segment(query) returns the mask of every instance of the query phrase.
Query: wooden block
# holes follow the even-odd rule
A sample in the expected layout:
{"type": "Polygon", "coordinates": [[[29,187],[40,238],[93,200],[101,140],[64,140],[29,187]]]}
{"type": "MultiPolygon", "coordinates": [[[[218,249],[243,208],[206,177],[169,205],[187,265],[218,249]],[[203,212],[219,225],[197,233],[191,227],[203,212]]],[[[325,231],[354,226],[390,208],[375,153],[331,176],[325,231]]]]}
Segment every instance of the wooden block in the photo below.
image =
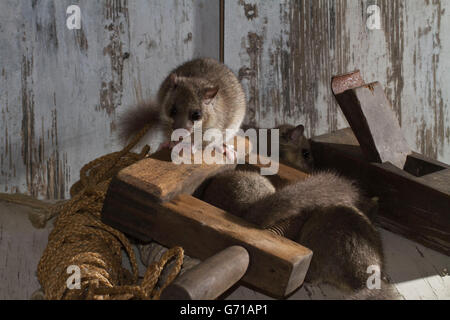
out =
{"type": "MultiPolygon", "coordinates": [[[[239,218],[191,196],[207,178],[227,169],[234,168],[235,164],[231,165],[177,165],[165,160],[169,157],[168,151],[163,151],[148,159],[143,160],[119,172],[110,184],[102,212],[102,221],[134,237],[145,241],[154,240],[167,247],[182,246],[189,256],[203,260],[228,247],[236,245],[244,247],[250,255],[250,264],[243,281],[260,290],[276,297],[284,297],[296,289],[302,284],[310,263],[312,252],[299,244],[250,224],[239,218]]],[[[280,165],[279,181],[305,178],[304,174],[296,170],[280,165]]],[[[254,168],[259,169],[258,164],[254,168]]]]}
{"type": "Polygon", "coordinates": [[[386,96],[380,83],[376,82],[369,84],[365,84],[358,87],[352,87],[363,83],[362,78],[356,76],[357,80],[346,82],[346,77],[351,78],[355,76],[354,74],[350,74],[333,78],[332,87],[336,98],[343,112],[358,140],[362,150],[370,162],[375,162],[380,163],[389,162],[401,169],[403,169],[408,155],[412,152],[407,143],[391,105],[386,96]]]}
{"type": "Polygon", "coordinates": [[[146,196],[146,192],[134,185],[129,184],[114,178],[109,188],[102,214],[102,221],[136,238],[146,241],[153,239],[167,247],[182,246],[187,255],[203,260],[230,246],[237,245],[244,247],[249,253],[251,263],[243,280],[255,287],[273,296],[281,297],[286,296],[302,284],[313,253],[308,249],[294,242],[265,230],[260,229],[234,216],[189,195],[181,194],[169,202],[158,204],[146,196]]]}
{"type": "Polygon", "coordinates": [[[330,134],[312,138],[311,143],[315,161],[315,166],[319,169],[332,169],[356,180],[365,190],[369,196],[377,196],[380,200],[379,221],[383,227],[450,256],[450,166],[446,164],[413,152],[407,157],[404,171],[389,163],[369,163],[351,130],[347,128],[330,134]]]}
{"type": "Polygon", "coordinates": [[[188,194],[192,194],[200,185],[204,180],[218,173],[229,169],[233,169],[236,165],[207,165],[203,164],[199,165],[177,165],[171,162],[158,160],[151,158],[147,158],[136,163],[120,171],[117,176],[119,180],[130,185],[139,185],[139,189],[151,197],[156,201],[169,201],[178,195],[183,193],[188,194]]]}
{"type": "MultiPolygon", "coordinates": [[[[118,173],[117,178],[122,181],[131,185],[139,185],[140,190],[144,191],[147,195],[157,201],[168,201],[172,199],[177,195],[182,193],[191,194],[209,177],[213,176],[223,171],[232,169],[236,167],[237,163],[231,164],[176,164],[171,161],[171,150],[167,149],[163,149],[150,157],[140,161],[122,170],[118,173]]],[[[246,154],[251,150],[251,144],[249,140],[245,138],[237,136],[235,139],[235,147],[238,142],[244,142],[246,147],[242,152],[245,154],[238,154],[238,158],[245,159],[246,154]]]]}
{"type": "Polygon", "coordinates": [[[247,270],[249,263],[249,255],[246,249],[240,246],[232,246],[218,253],[202,262],[175,279],[162,293],[161,299],[174,300],[212,300],[218,297],[240,280],[247,270]]]}

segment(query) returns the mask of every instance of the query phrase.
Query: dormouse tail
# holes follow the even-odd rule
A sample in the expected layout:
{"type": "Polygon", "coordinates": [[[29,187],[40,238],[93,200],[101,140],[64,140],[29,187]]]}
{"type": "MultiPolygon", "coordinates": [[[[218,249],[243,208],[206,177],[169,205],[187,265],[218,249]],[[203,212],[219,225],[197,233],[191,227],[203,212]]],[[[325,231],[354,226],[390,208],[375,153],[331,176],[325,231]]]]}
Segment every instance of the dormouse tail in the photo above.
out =
{"type": "Polygon", "coordinates": [[[152,100],[147,102],[138,104],[137,106],[128,109],[119,117],[119,121],[118,125],[119,129],[119,137],[121,141],[126,142],[141,130],[148,124],[152,124],[157,125],[161,122],[160,110],[158,110],[157,106],[152,100]]]}
{"type": "Polygon", "coordinates": [[[351,207],[357,206],[361,196],[359,190],[352,181],[331,172],[320,172],[312,175],[306,179],[286,186],[275,193],[256,202],[250,209],[244,218],[264,228],[269,227],[282,220],[298,217],[308,211],[340,206],[351,207]]]}
{"type": "Polygon", "coordinates": [[[160,144],[168,141],[170,137],[170,125],[161,116],[161,112],[156,103],[152,101],[147,102],[138,104],[138,105],[125,111],[119,118],[118,129],[119,140],[124,144],[127,142],[139,132],[147,125],[151,125],[148,133],[143,139],[151,148],[151,152],[155,152],[159,147],[160,144]]]}

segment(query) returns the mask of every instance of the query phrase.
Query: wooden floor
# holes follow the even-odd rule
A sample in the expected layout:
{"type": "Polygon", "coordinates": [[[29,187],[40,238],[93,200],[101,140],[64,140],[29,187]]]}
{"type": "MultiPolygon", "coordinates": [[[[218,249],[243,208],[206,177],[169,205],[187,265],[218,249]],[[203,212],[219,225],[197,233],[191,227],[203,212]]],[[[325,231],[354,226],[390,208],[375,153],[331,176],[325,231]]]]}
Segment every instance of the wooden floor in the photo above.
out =
{"type": "MultiPolygon", "coordinates": [[[[40,257],[46,245],[47,238],[52,226],[42,229],[35,229],[28,220],[28,208],[12,204],[0,202],[0,299],[29,299],[31,295],[39,286],[36,276],[36,268],[40,257]]],[[[386,273],[404,299],[450,299],[450,257],[441,254],[384,230],[381,231],[386,257],[386,273]]],[[[310,285],[305,285],[288,299],[341,299],[346,298],[342,293],[327,285],[314,286],[310,285]]],[[[244,287],[239,287],[226,298],[229,299],[269,299],[264,295],[244,287]]],[[[141,272],[145,270],[141,267],[141,272]]]]}

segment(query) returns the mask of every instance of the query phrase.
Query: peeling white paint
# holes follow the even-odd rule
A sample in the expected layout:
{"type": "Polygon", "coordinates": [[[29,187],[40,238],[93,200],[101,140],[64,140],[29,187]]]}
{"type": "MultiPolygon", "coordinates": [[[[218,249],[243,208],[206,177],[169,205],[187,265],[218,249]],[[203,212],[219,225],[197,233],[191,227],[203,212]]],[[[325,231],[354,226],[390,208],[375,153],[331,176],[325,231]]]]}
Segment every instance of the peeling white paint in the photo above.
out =
{"type": "Polygon", "coordinates": [[[236,0],[225,2],[225,61],[235,72],[244,74],[243,82],[250,104],[247,122],[267,128],[284,122],[295,124],[300,123],[305,124],[311,136],[325,133],[348,126],[332,95],[330,88],[331,76],[359,69],[367,82],[380,81],[384,86],[399,119],[404,133],[411,147],[417,151],[444,162],[450,163],[450,49],[450,38],[447,31],[450,27],[450,1],[394,0],[365,0],[361,1],[343,0],[285,0],[271,1],[236,0]],[[369,30],[366,25],[368,17],[367,10],[372,5],[380,6],[381,30],[369,30]],[[249,54],[251,47],[250,35],[259,39],[260,46],[256,53],[249,54]],[[246,7],[254,5],[257,15],[246,16],[246,7]],[[252,67],[252,59],[256,59],[256,66],[252,67]]]}
{"type": "Polygon", "coordinates": [[[219,1],[199,0],[132,1],[126,0],[76,1],[81,10],[81,30],[69,30],[66,25],[67,15],[66,10],[74,1],[64,0],[21,1],[7,0],[0,3],[0,192],[22,192],[43,198],[56,198],[67,197],[69,188],[79,177],[79,170],[83,165],[100,156],[121,149],[116,137],[115,122],[121,112],[138,101],[152,96],[167,73],[179,64],[196,56],[219,57],[219,1]]]}

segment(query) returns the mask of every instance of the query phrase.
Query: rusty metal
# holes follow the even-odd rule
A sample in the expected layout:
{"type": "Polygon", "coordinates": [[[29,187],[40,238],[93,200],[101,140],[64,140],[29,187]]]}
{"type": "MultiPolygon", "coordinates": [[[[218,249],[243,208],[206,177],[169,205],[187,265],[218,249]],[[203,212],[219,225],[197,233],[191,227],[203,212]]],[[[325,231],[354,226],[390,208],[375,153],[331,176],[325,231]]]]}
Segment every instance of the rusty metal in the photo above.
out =
{"type": "Polygon", "coordinates": [[[347,90],[358,87],[363,86],[365,83],[361,75],[359,70],[345,74],[333,77],[332,80],[332,90],[335,96],[336,95],[342,93],[347,90]]]}

